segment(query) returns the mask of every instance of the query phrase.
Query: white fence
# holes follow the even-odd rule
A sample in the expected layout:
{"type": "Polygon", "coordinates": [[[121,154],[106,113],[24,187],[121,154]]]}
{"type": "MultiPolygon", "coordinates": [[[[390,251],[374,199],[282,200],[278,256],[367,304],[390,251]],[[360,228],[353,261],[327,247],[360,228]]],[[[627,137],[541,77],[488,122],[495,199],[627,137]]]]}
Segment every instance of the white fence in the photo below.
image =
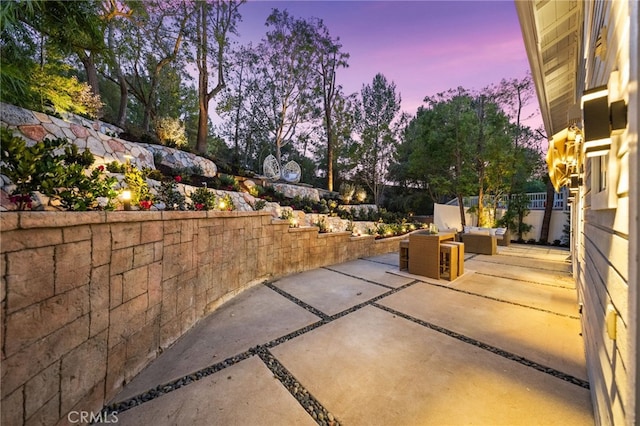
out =
{"type": "MultiPolygon", "coordinates": [[[[529,210],[544,210],[546,205],[546,192],[539,192],[537,193],[527,193],[529,200],[529,210]]],[[[567,200],[568,192],[564,187],[561,192],[554,194],[553,206],[553,210],[569,211],[567,200]]],[[[472,207],[478,205],[478,196],[472,196],[470,197],[463,197],[463,203],[466,208],[472,207]]],[[[498,198],[498,208],[507,208],[507,195],[498,198]]],[[[489,195],[484,196],[485,201],[493,206],[493,196],[489,195]]],[[[457,206],[458,202],[456,198],[447,203],[447,205],[457,206]]]]}
{"type": "MultiPolygon", "coordinates": [[[[434,223],[441,229],[448,229],[455,228],[461,232],[462,228],[459,207],[456,205],[434,204],[434,223]]],[[[563,241],[567,236],[565,234],[565,226],[569,224],[569,215],[567,211],[557,209],[552,211],[548,240],[552,242],[555,240],[563,241]]],[[[533,226],[530,232],[523,234],[524,241],[531,239],[539,241],[544,213],[542,209],[537,210],[531,210],[529,214],[524,218],[524,222],[533,226]]],[[[477,226],[477,216],[469,213],[465,213],[465,219],[466,225],[473,226],[477,226]]],[[[504,210],[498,210],[498,218],[504,214],[504,210]]],[[[518,237],[512,234],[513,239],[518,237]]]]}

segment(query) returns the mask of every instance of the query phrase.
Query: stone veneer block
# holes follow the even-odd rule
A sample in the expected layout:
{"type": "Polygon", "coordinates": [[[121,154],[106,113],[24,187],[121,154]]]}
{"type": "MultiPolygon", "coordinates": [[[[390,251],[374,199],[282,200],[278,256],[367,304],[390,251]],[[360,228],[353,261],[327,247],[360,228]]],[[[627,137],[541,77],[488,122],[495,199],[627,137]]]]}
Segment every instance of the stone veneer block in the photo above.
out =
{"type": "Polygon", "coordinates": [[[111,226],[112,242],[112,249],[117,250],[123,248],[131,247],[140,244],[141,238],[141,226],[140,222],[133,222],[129,223],[116,223],[111,226]]]}
{"type": "Polygon", "coordinates": [[[26,383],[25,388],[25,417],[29,418],[50,400],[56,396],[59,390],[60,374],[60,363],[54,363],[26,383]]]}
{"type": "Polygon", "coordinates": [[[89,327],[89,315],[82,317],[14,354],[7,354],[7,358],[3,362],[3,372],[1,393],[3,398],[38,374],[48,366],[61,359],[62,356],[81,344],[87,339],[89,327]],[[8,370],[12,374],[5,374],[8,370]]]}
{"type": "Polygon", "coordinates": [[[89,312],[89,290],[87,286],[83,286],[63,294],[48,299],[38,304],[34,304],[26,308],[8,315],[6,319],[7,327],[6,345],[5,349],[7,353],[14,353],[27,346],[60,329],[89,312]]]}
{"type": "Polygon", "coordinates": [[[84,224],[105,223],[105,212],[20,212],[20,228],[58,228],[80,224],[84,224]]]}
{"type": "Polygon", "coordinates": [[[81,241],[79,242],[69,243],[56,246],[55,255],[55,289],[57,295],[74,288],[81,286],[88,285],[90,281],[91,269],[91,241],[81,241]]]}
{"type": "Polygon", "coordinates": [[[70,128],[62,128],[61,126],[61,129],[65,136],[67,138],[70,140],[74,140],[76,139],[74,134],[71,130],[70,128]]]}
{"type": "Polygon", "coordinates": [[[81,241],[91,239],[92,235],[90,225],[85,225],[81,226],[78,226],[66,228],[63,228],[63,241],[66,243],[81,241]]]}
{"type": "Polygon", "coordinates": [[[140,222],[156,220],[161,220],[163,212],[157,211],[111,211],[106,213],[106,219],[109,223],[124,222],[140,222]]]}
{"type": "Polygon", "coordinates": [[[147,292],[148,284],[148,269],[145,265],[125,272],[123,275],[123,303],[128,301],[147,292]]]}
{"type": "Polygon", "coordinates": [[[4,123],[9,125],[16,126],[30,124],[39,124],[40,122],[32,112],[17,106],[0,102],[0,120],[4,123]]]}
{"type": "Polygon", "coordinates": [[[133,247],[127,247],[125,248],[111,251],[110,275],[112,276],[120,274],[133,268],[133,247]]]}
{"type": "Polygon", "coordinates": [[[92,269],[91,282],[89,287],[90,305],[90,338],[101,332],[108,329],[109,323],[110,293],[110,288],[109,265],[103,265],[92,269]]]}
{"type": "Polygon", "coordinates": [[[161,214],[163,220],[189,219],[194,219],[203,218],[207,216],[207,211],[162,211],[161,214]]]}
{"type": "Polygon", "coordinates": [[[54,295],[54,246],[23,250],[7,254],[7,274],[6,278],[7,294],[7,313],[38,303],[54,295]]]}
{"type": "Polygon", "coordinates": [[[32,113],[37,120],[44,124],[45,123],[51,123],[51,121],[48,115],[40,112],[34,111],[32,111],[32,113]]]}
{"type": "Polygon", "coordinates": [[[21,216],[17,213],[4,212],[0,214],[0,230],[3,232],[10,231],[19,228],[19,217],[21,216]]]}
{"type": "Polygon", "coordinates": [[[111,320],[109,334],[109,346],[110,348],[121,342],[125,341],[143,327],[146,321],[145,312],[148,306],[147,296],[143,294],[123,303],[112,310],[110,314],[111,320]]]}
{"type": "Polygon", "coordinates": [[[107,332],[105,331],[99,335],[86,341],[68,354],[63,357],[61,365],[61,378],[60,387],[61,393],[64,397],[61,402],[61,413],[67,413],[91,389],[105,377],[107,362],[107,332]]]}
{"type": "Polygon", "coordinates": [[[47,132],[54,136],[56,138],[64,138],[66,137],[64,133],[59,127],[52,123],[42,123],[43,127],[47,130],[47,132]]]}
{"type": "Polygon", "coordinates": [[[88,136],[86,144],[86,148],[90,150],[94,156],[104,158],[107,152],[103,142],[99,140],[92,136],[88,136]]]}
{"type": "Polygon", "coordinates": [[[57,126],[61,128],[70,128],[70,124],[69,122],[58,118],[54,116],[50,116],[52,122],[57,126]]]}
{"type": "Polygon", "coordinates": [[[92,263],[93,267],[104,265],[111,261],[111,249],[112,245],[111,238],[111,230],[110,226],[105,224],[106,225],[91,225],[92,245],[92,263]]]}

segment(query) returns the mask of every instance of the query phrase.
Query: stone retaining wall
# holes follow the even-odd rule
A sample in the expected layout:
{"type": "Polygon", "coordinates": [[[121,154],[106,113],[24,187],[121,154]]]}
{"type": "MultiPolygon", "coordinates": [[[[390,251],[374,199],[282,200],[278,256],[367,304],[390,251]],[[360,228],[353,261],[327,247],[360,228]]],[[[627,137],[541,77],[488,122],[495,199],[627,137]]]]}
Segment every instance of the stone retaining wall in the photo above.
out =
{"type": "Polygon", "coordinates": [[[10,212],[0,214],[0,269],[2,273],[0,292],[2,323],[1,387],[2,425],[66,424],[69,411],[98,411],[133,377],[162,351],[211,311],[243,290],[257,283],[285,275],[361,257],[395,251],[402,237],[380,240],[367,236],[354,238],[348,233],[318,234],[317,228],[289,228],[287,220],[273,220],[269,212],[10,212]]]}
{"type": "Polygon", "coordinates": [[[217,168],[212,161],[202,157],[165,146],[132,142],[121,139],[115,136],[115,128],[98,121],[91,123],[86,119],[73,115],[69,115],[63,119],[0,102],[0,123],[20,135],[30,144],[50,138],[66,138],[72,143],[78,146],[79,151],[89,150],[95,157],[95,165],[106,164],[113,162],[125,163],[129,160],[140,169],[146,168],[155,169],[154,154],[161,154],[163,163],[173,168],[199,166],[205,176],[216,176],[217,168]]]}

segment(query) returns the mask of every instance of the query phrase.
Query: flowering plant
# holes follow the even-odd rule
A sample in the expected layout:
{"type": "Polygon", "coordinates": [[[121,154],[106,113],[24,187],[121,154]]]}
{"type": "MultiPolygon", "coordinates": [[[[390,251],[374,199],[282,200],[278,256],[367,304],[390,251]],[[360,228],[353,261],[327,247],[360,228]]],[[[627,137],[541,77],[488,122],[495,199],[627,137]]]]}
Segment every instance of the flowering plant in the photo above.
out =
{"type": "Polygon", "coordinates": [[[153,201],[149,200],[141,200],[139,203],[140,208],[143,210],[149,210],[153,204],[153,201]]]}
{"type": "Polygon", "coordinates": [[[215,194],[210,190],[206,187],[198,187],[191,195],[191,199],[195,210],[211,210],[215,208],[215,194]]]}
{"type": "Polygon", "coordinates": [[[113,187],[116,183],[116,178],[104,176],[104,167],[98,167],[89,172],[85,171],[94,163],[94,158],[89,150],[79,153],[77,147],[64,138],[46,139],[28,147],[25,140],[12,134],[10,130],[3,127],[0,131],[0,173],[6,175],[16,187],[10,195],[10,201],[14,202],[19,210],[31,209],[33,196],[36,191],[48,196],[58,198],[62,206],[69,210],[113,210],[112,200],[117,196],[113,187]],[[62,150],[63,154],[57,154],[62,150]]]}

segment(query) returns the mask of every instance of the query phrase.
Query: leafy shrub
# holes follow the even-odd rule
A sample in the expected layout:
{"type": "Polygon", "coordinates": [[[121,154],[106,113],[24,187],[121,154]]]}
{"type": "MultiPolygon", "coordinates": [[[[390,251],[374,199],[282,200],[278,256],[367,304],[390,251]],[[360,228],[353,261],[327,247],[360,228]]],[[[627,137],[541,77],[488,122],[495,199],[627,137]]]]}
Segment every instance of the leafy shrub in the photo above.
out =
{"type": "Polygon", "coordinates": [[[267,201],[262,199],[256,199],[252,206],[252,207],[254,211],[258,211],[264,209],[266,206],[267,201]]]}
{"type": "Polygon", "coordinates": [[[117,161],[112,161],[106,165],[107,170],[112,173],[125,173],[126,171],[126,165],[117,161]]]}
{"type": "Polygon", "coordinates": [[[341,184],[339,189],[340,197],[344,204],[350,204],[353,198],[356,189],[355,185],[345,182],[341,184]]]}
{"type": "Polygon", "coordinates": [[[330,230],[329,226],[326,221],[324,217],[321,217],[318,221],[314,223],[314,227],[315,226],[319,228],[319,233],[326,233],[330,232],[330,230]]]}
{"type": "Polygon", "coordinates": [[[182,147],[187,146],[187,140],[185,126],[179,119],[170,117],[161,117],[155,121],[155,129],[159,139],[162,144],[167,146],[182,147]]]}
{"type": "Polygon", "coordinates": [[[229,194],[225,194],[227,195],[222,196],[219,201],[217,206],[219,210],[224,211],[232,211],[236,208],[232,198],[229,194]]]}
{"type": "Polygon", "coordinates": [[[367,193],[365,189],[360,186],[356,186],[355,190],[354,195],[355,198],[358,203],[363,203],[365,202],[367,197],[367,193]]]}
{"type": "Polygon", "coordinates": [[[10,194],[17,205],[18,210],[24,210],[31,207],[31,202],[36,191],[59,199],[62,206],[69,210],[84,210],[113,209],[112,201],[116,196],[113,186],[117,183],[115,178],[104,176],[104,166],[99,166],[88,173],[84,171],[94,163],[94,158],[89,150],[80,154],[77,147],[64,138],[43,140],[28,148],[25,140],[12,134],[10,130],[3,127],[0,131],[1,157],[0,172],[8,177],[16,186],[15,190],[10,194]],[[63,150],[62,154],[55,153],[63,150]]]}
{"type": "Polygon", "coordinates": [[[193,175],[202,176],[204,175],[204,171],[202,167],[200,165],[196,164],[190,166],[191,171],[193,175]]]}
{"type": "Polygon", "coordinates": [[[152,169],[146,168],[148,169],[143,170],[143,172],[147,178],[158,181],[162,181],[163,177],[162,173],[158,170],[156,169],[152,169]]]}
{"type": "Polygon", "coordinates": [[[216,207],[215,200],[216,198],[214,193],[205,187],[198,187],[191,195],[191,199],[195,210],[212,210],[216,207]]]}
{"type": "Polygon", "coordinates": [[[185,196],[178,191],[177,186],[177,180],[173,180],[167,181],[162,182],[158,197],[161,202],[165,204],[165,210],[186,210],[185,203],[185,196]]]}
{"type": "Polygon", "coordinates": [[[151,196],[148,185],[146,181],[144,173],[136,167],[130,163],[125,164],[125,173],[124,180],[131,193],[131,203],[134,205],[139,205],[140,201],[146,200],[150,200],[151,196]]]}
{"type": "Polygon", "coordinates": [[[224,174],[220,174],[219,176],[220,186],[219,188],[225,190],[236,191],[240,192],[240,188],[239,184],[234,176],[224,174]]]}

